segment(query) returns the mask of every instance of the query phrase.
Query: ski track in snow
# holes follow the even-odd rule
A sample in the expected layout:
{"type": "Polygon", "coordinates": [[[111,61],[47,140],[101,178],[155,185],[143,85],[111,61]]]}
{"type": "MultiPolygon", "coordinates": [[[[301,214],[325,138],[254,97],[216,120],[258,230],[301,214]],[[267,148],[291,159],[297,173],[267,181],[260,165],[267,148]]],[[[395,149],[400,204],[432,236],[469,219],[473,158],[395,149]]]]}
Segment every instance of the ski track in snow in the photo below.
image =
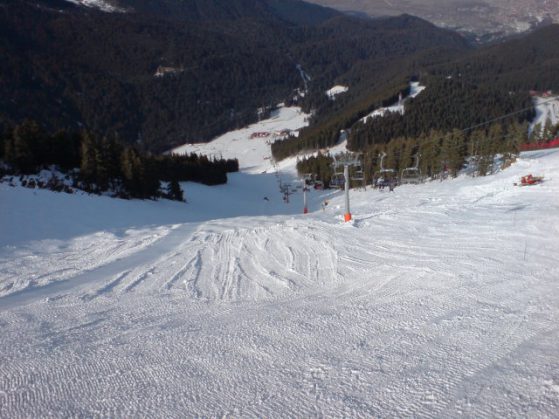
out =
{"type": "Polygon", "coordinates": [[[559,406],[559,253],[559,151],[530,152],[508,170],[487,178],[466,178],[396,188],[395,192],[352,191],[353,223],[341,223],[342,197],[332,198],[326,210],[303,216],[242,217],[130,230],[120,235],[104,232],[53,242],[46,240],[0,250],[0,322],[3,337],[0,343],[0,417],[89,416],[210,417],[455,417],[556,417],[559,406]],[[519,189],[511,184],[527,172],[546,175],[546,183],[519,189]],[[35,271],[32,287],[16,281],[18,275],[30,276],[35,271]]]}

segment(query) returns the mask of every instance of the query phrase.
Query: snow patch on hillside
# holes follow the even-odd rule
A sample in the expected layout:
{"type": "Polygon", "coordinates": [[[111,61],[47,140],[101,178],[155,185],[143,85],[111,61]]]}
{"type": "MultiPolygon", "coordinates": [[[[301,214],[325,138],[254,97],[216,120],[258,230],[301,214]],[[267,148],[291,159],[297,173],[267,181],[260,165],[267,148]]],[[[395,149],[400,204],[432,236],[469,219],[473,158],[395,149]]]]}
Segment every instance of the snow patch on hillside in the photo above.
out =
{"type": "Polygon", "coordinates": [[[382,107],[376,110],[362,118],[361,121],[366,123],[370,119],[378,117],[382,117],[389,113],[398,113],[402,115],[405,113],[405,104],[408,99],[417,97],[427,86],[422,86],[417,82],[410,82],[410,93],[408,97],[399,101],[395,104],[391,106],[387,107],[382,107]]]}
{"type": "Polygon", "coordinates": [[[345,93],[349,90],[349,87],[341,85],[337,85],[326,91],[326,95],[332,100],[335,100],[336,96],[345,93]]]}
{"type": "Polygon", "coordinates": [[[106,1],[102,0],[65,0],[77,5],[98,9],[105,12],[124,12],[124,10],[113,5],[106,1]]]}

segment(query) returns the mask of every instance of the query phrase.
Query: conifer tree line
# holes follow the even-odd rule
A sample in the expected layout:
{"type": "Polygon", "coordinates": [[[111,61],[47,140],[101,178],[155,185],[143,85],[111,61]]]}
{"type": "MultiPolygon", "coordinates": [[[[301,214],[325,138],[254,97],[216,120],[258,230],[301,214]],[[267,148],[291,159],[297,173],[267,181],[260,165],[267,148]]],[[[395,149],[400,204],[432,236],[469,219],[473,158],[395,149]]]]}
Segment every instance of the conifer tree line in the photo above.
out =
{"type": "Polygon", "coordinates": [[[392,105],[398,101],[400,91],[405,99],[409,94],[408,83],[389,86],[393,89],[390,93],[386,88],[370,97],[371,105],[359,104],[345,110],[338,115],[332,116],[330,121],[303,129],[299,136],[272,144],[272,152],[275,158],[279,160],[303,151],[324,149],[338,143],[340,130],[350,128],[351,133],[348,140],[348,148],[353,151],[363,151],[372,145],[385,144],[399,137],[415,138],[434,129],[441,131],[450,131],[454,129],[463,129],[520,109],[527,109],[516,116],[516,121],[521,122],[533,120],[535,113],[528,90],[514,94],[489,85],[482,86],[465,81],[458,77],[452,78],[437,76],[427,76],[420,82],[428,87],[417,97],[407,99],[405,103],[405,113],[387,113],[383,117],[369,118],[365,121],[361,119],[375,109],[392,105]]]}
{"type": "Polygon", "coordinates": [[[404,137],[417,137],[432,130],[449,131],[477,125],[520,109],[527,109],[515,117],[518,122],[529,121],[533,119],[535,115],[531,98],[528,92],[513,94],[491,86],[482,86],[466,83],[458,78],[450,78],[427,77],[422,81],[427,87],[421,94],[405,102],[405,114],[389,113],[381,118],[369,118],[366,123],[360,122],[353,126],[347,147],[353,150],[362,150],[369,146],[376,144],[384,144],[395,138],[404,137]]]}
{"type": "Polygon", "coordinates": [[[0,159],[6,163],[2,167],[3,174],[22,175],[35,173],[42,169],[55,165],[61,172],[72,174],[75,186],[90,192],[97,193],[112,191],[117,197],[148,199],[162,197],[183,201],[183,194],[178,181],[191,181],[211,185],[227,183],[227,173],[238,171],[238,160],[212,159],[194,154],[181,156],[177,155],[153,155],[141,152],[132,146],[123,144],[116,136],[108,137],[100,137],[89,131],[73,132],[61,130],[49,135],[37,122],[27,120],[6,131],[0,138],[0,159]],[[167,191],[160,191],[161,181],[168,182],[167,191]]]}
{"type": "MultiPolygon", "coordinates": [[[[510,122],[498,122],[467,131],[455,129],[448,131],[432,130],[417,137],[397,137],[386,143],[370,145],[364,149],[362,156],[363,169],[370,184],[373,175],[380,173],[380,153],[385,152],[384,168],[393,170],[400,175],[403,169],[414,166],[414,156],[419,155],[419,169],[423,177],[432,179],[447,176],[456,177],[460,171],[469,165],[471,169],[469,173],[474,176],[485,176],[491,174],[494,169],[497,155],[501,156],[499,162],[503,167],[512,163],[519,154],[521,146],[527,142],[528,123],[514,120],[510,122]]],[[[319,152],[317,156],[306,158],[298,162],[297,167],[299,173],[313,173],[328,186],[334,173],[332,166],[333,159],[327,154],[319,152]]],[[[559,123],[555,126],[548,121],[545,129],[534,128],[529,138],[529,143],[543,143],[559,135],[559,123]]]]}

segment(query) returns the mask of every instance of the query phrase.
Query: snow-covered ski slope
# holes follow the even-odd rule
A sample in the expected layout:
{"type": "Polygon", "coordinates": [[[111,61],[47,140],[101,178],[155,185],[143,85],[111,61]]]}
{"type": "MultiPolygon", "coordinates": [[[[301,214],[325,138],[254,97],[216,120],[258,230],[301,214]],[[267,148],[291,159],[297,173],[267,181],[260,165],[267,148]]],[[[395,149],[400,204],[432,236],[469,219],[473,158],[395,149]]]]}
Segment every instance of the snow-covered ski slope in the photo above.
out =
{"type": "MultiPolygon", "coordinates": [[[[229,132],[215,139],[209,143],[188,144],[175,148],[172,152],[177,154],[192,153],[202,154],[212,157],[237,158],[240,164],[240,168],[243,172],[255,174],[266,172],[273,172],[277,170],[272,160],[270,144],[276,141],[280,141],[290,134],[297,136],[300,129],[308,125],[308,119],[310,115],[303,113],[299,107],[287,107],[281,106],[273,112],[270,118],[241,129],[229,132]]],[[[293,159],[289,159],[281,165],[290,169],[294,168],[293,159]]]]}
{"type": "Polygon", "coordinates": [[[353,223],[342,224],[343,198],[335,195],[323,212],[316,193],[311,215],[300,215],[301,196],[294,196],[289,206],[278,199],[275,174],[231,176],[231,184],[214,188],[184,184],[190,203],[127,201],[0,186],[0,417],[92,416],[113,417],[318,417],[556,417],[559,406],[559,150],[528,152],[510,168],[492,177],[459,179],[397,188],[394,192],[352,191],[353,223]],[[512,185],[526,173],[545,176],[546,182],[530,188],[512,185]]]}

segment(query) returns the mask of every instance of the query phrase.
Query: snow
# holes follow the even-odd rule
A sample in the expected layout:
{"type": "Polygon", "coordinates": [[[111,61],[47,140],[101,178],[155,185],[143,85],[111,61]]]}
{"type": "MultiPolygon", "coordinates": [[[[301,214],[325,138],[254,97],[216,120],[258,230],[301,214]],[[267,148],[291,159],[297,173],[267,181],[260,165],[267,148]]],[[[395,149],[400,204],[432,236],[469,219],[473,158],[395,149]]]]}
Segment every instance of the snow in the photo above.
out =
{"type": "Polygon", "coordinates": [[[297,63],[296,68],[300,75],[304,85],[304,93],[308,92],[308,83],[313,80],[312,79],[305,71],[302,66],[303,65],[298,64],[297,63]]]}
{"type": "Polygon", "coordinates": [[[422,86],[417,82],[410,82],[410,92],[409,96],[395,104],[391,106],[387,107],[382,107],[375,110],[371,113],[362,118],[361,121],[366,122],[371,118],[382,117],[389,113],[398,113],[403,115],[405,111],[405,102],[410,98],[414,98],[418,96],[427,86],[422,86]]]}
{"type": "Polygon", "coordinates": [[[103,0],[65,0],[77,5],[83,6],[91,8],[95,8],[105,12],[123,12],[124,10],[114,6],[108,2],[103,0]]]}
{"type": "Polygon", "coordinates": [[[336,100],[335,99],[336,96],[347,92],[350,89],[346,86],[341,85],[338,85],[334,86],[330,89],[326,91],[326,95],[332,100],[336,100]]]}
{"type": "Polygon", "coordinates": [[[537,124],[540,124],[541,129],[543,130],[545,126],[547,120],[549,119],[554,126],[559,124],[559,96],[553,96],[549,97],[534,97],[534,103],[536,111],[536,115],[530,126],[529,131],[531,133],[537,124]]]}
{"type": "Polygon", "coordinates": [[[229,132],[215,139],[209,143],[187,144],[176,148],[171,151],[177,154],[194,153],[206,155],[212,157],[235,158],[239,159],[240,169],[245,173],[270,173],[276,171],[271,154],[270,143],[286,138],[289,134],[297,136],[300,129],[308,125],[309,114],[305,114],[299,107],[288,107],[282,106],[273,112],[270,118],[241,129],[229,132]]]}
{"type": "MultiPolygon", "coordinates": [[[[91,416],[131,417],[222,416],[246,417],[311,416],[334,417],[450,417],[554,417],[559,408],[559,298],[557,238],[559,234],[559,149],[526,153],[511,167],[493,176],[402,186],[393,191],[351,191],[353,222],[343,224],[343,196],[311,191],[311,214],[303,215],[300,191],[285,205],[277,188],[277,172],[258,174],[271,168],[256,151],[245,149],[266,140],[245,138],[267,126],[271,132],[284,127],[276,119],[231,135],[245,171],[230,176],[230,184],[214,187],[183,183],[188,204],[169,201],[128,201],[95,196],[61,194],[0,184],[0,354],[0,417],[91,416]],[[546,176],[542,185],[519,188],[512,184],[527,173],[546,176]],[[329,199],[324,211],[319,204],[329,199]]],[[[276,117],[294,128],[303,115],[293,109],[280,111],[276,117]]],[[[290,159],[278,171],[288,180],[296,160],[290,159]]],[[[218,152],[219,138],[205,151],[218,152]]]]}

